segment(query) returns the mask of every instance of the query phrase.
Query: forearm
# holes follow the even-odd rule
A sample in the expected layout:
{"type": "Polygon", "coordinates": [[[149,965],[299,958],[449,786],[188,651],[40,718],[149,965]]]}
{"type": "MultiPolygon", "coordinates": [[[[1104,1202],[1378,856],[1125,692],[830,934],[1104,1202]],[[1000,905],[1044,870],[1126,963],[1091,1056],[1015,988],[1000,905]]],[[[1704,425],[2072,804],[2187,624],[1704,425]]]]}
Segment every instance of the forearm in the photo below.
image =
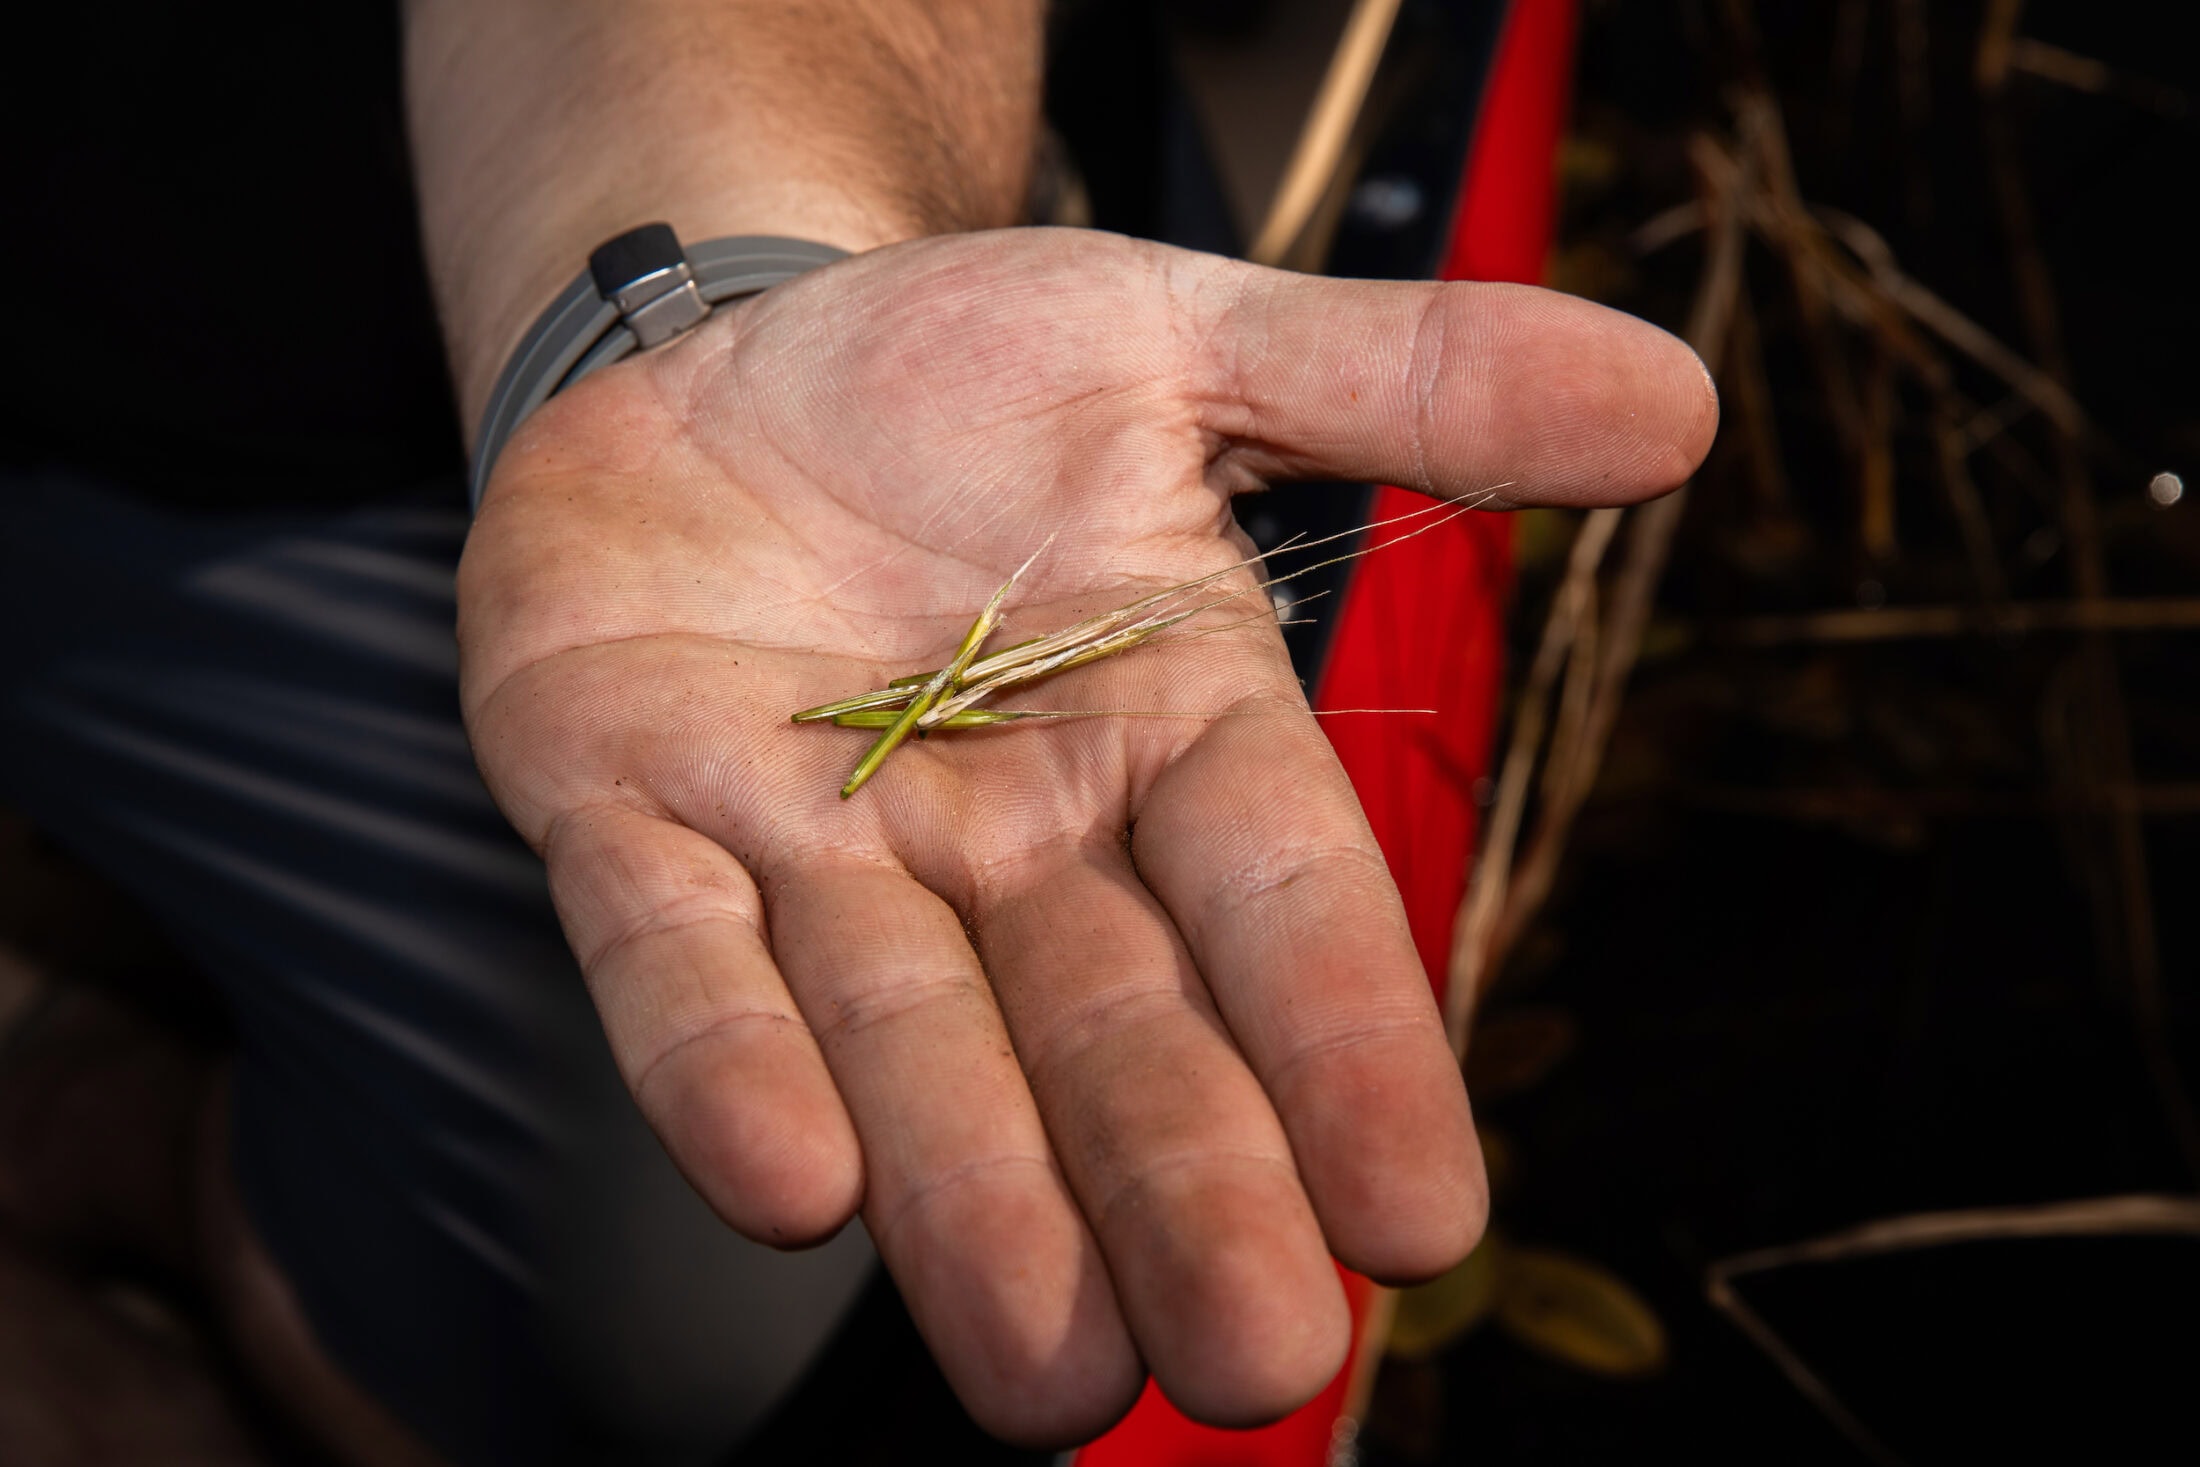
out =
{"type": "Polygon", "coordinates": [[[465,422],[471,433],[505,353],[597,242],[635,224],[663,218],[688,241],[740,233],[782,233],[859,250],[913,235],[1013,223],[1021,204],[1039,108],[1040,0],[410,0],[405,68],[426,247],[465,422]]]}

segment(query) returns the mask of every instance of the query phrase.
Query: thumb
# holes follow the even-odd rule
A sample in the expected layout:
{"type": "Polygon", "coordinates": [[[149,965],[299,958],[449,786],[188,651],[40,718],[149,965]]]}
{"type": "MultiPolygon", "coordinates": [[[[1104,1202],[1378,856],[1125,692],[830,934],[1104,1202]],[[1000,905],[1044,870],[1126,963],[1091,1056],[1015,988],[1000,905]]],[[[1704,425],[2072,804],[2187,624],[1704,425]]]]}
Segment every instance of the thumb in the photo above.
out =
{"type": "Polygon", "coordinates": [[[1679,487],[1701,462],[1718,427],[1717,393],[1702,363],[1681,340],[1635,317],[1555,292],[1519,285],[1340,281],[1216,260],[1193,301],[1208,305],[1191,374],[1204,428],[1225,441],[1224,458],[1263,478],[1310,477],[1384,481],[1452,498],[1504,485],[1495,504],[1583,506],[1633,503],[1679,487]]]}

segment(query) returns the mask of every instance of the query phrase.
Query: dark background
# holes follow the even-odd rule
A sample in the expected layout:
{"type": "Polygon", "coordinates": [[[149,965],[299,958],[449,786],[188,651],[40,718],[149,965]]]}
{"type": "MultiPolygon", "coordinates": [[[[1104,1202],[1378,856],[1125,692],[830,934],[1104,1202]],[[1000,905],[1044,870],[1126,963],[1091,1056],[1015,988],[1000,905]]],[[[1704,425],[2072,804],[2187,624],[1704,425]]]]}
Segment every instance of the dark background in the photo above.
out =
{"type": "MultiPolygon", "coordinates": [[[[1430,1359],[1385,1365],[1358,1444],[1366,1463],[1866,1460],[1705,1297],[1715,1261],[1893,1215],[2195,1188],[2171,1118],[2185,1080],[2149,1071],[2148,1050],[2199,1071],[2200,689],[2193,630],[1996,632],[1749,648],[1729,634],[1749,617],[1848,608],[1984,605],[1978,562],[1940,484],[1933,393],[1897,369],[1890,391],[1893,545],[1864,534],[1854,429],[1834,409],[1780,256],[1758,241],[1743,264],[1764,376],[1746,405],[1746,352],[1724,351],[1725,428],[1684,518],[1640,667],[1554,894],[1501,969],[1483,1031],[1543,1036],[1501,1079],[1470,1073],[1502,1167],[1494,1212],[1499,1235],[1591,1259],[1643,1296],[1670,1342],[1662,1370],[1621,1381],[1542,1355],[1486,1321],[1430,1359]],[[2164,1013],[2146,1017],[2106,808],[2116,798],[2138,809],[2164,1013]],[[2113,671],[2120,707],[2105,706],[2084,666],[2097,653],[2113,671]],[[2103,783],[2103,747],[2128,746],[2131,778],[2103,783]]],[[[1698,284],[1700,237],[1642,253],[1633,232],[1698,193],[1689,138],[1734,139],[1738,87],[1776,102],[1804,197],[1869,222],[1912,276],[2026,358],[2042,356],[2013,261],[2036,247],[2088,432],[2077,447],[2110,596],[2174,600],[2200,587],[2200,484],[2167,508],[2147,497],[2153,474],[2200,476],[2200,311],[2189,226],[2200,81],[2177,6],[2032,0],[2016,33],[2097,65],[2088,87],[2021,69],[1989,100],[1974,75],[1989,5],[1908,0],[1587,0],[1554,283],[1680,329],[1698,284]],[[2012,233],[2002,188],[2014,176],[2031,207],[2025,239],[2012,233]]],[[[453,472],[457,454],[404,203],[402,137],[381,71],[395,52],[385,5],[298,9],[307,48],[361,59],[356,69],[281,71],[289,31],[199,55],[179,10],[148,31],[101,9],[40,7],[19,56],[107,47],[104,88],[69,95],[66,145],[27,154],[8,266],[25,341],[0,400],[8,462],[88,452],[131,474],[227,456],[249,472],[175,493],[241,501],[308,468],[339,494],[453,472]],[[236,385],[334,322],[358,349],[275,404],[307,430],[271,439],[236,385]],[[163,159],[158,138],[102,135],[114,98],[151,91],[212,110],[215,157],[163,159]],[[203,297],[162,288],[182,268],[268,288],[234,359],[201,357],[203,297]],[[313,137],[376,161],[371,187],[315,187],[313,137]],[[69,255],[39,221],[99,208],[100,257],[69,255]],[[143,155],[130,188],[82,173],[85,158],[143,155]],[[279,105],[326,122],[271,135],[261,122],[279,105]],[[192,383],[184,398],[143,390],[161,372],[192,383]]],[[[2191,1461],[2200,1451],[2182,1399],[2199,1365],[2200,1257],[2191,1238],[1989,1242],[1752,1275],[1741,1292],[1887,1448],[1907,1461],[2191,1461]]],[[[1270,6],[1109,4],[1064,5],[1054,115],[1092,223],[1230,249],[1239,239],[1169,57],[1174,36],[1258,38],[1270,6]]],[[[820,1372],[741,1457],[754,1463],[1013,1458],[974,1435],[881,1288],[820,1372]]],[[[156,947],[52,870],[52,853],[12,831],[0,858],[9,939],[105,975],[197,1042],[219,1043],[219,1021],[160,970],[156,947]]],[[[2066,461],[2036,412],[1970,457],[1992,560],[2010,603],[2066,604],[2075,593],[2066,461]]],[[[1445,109],[1472,105],[1473,6],[1411,0],[1399,34],[1434,55],[1365,166],[1441,170],[1445,109]]],[[[236,1380],[157,1280],[125,1279],[98,1295],[237,1400],[236,1380]]],[[[1515,666],[1526,665],[1573,528],[1564,515],[1523,515],[1515,666]]],[[[1333,256],[1340,270],[1405,274],[1427,239],[1391,248],[1348,211],[1333,256]]],[[[1847,328],[1834,349],[1845,381],[1877,371],[1869,333],[1847,328]]],[[[2007,390],[1947,352],[1965,398],[1990,409],[2007,390]]],[[[279,1457],[308,1460],[246,1399],[252,1434],[279,1457]]],[[[59,102],[16,86],[17,136],[59,102]]]]}
{"type": "MultiPolygon", "coordinates": [[[[1485,1324],[1430,1363],[1387,1365],[1363,1441],[1368,1462],[1866,1461],[1705,1298],[1705,1271],[1717,1259],[1901,1214],[2194,1188],[2149,1067],[2115,877],[2086,777],[2085,738],[2130,739],[2167,1018],[2152,1033],[2188,1074],[2200,1063],[2200,936],[2190,895],[2199,876],[2200,668],[2189,629],[2120,632],[2107,649],[2123,691],[2122,728],[2098,728],[2075,633],[1988,634],[1748,649],[1721,644],[1720,629],[1752,615],[1849,607],[1981,604],[1979,581],[1940,487],[1929,391],[1898,381],[1892,428],[1897,549],[1876,555],[1862,540],[1853,444],[1830,411],[1782,260],[1759,241],[1743,261],[1769,392],[1761,411],[1743,404],[1728,343],[1721,443],[1695,486],[1629,700],[1552,902],[1515,951],[1485,1014],[1555,1024],[1575,1041],[1538,1082],[1479,1105],[1514,1162],[1495,1209],[1499,1230],[1599,1261],[1641,1291],[1670,1332],[1667,1366],[1648,1380],[1605,1380],[1544,1358],[1485,1324]],[[1750,451],[1753,417],[1776,443],[1775,476],[1750,451]]],[[[1910,274],[2027,358],[2040,356],[2022,309],[1990,129],[2002,127],[2067,343],[2069,384],[2094,427],[2082,447],[2111,596],[2188,597],[2200,580],[2200,505],[2150,502],[2151,475],[2200,472],[2192,245],[2178,200],[2196,175],[2195,61],[2174,6],[2029,3],[2016,33],[2103,64],[2102,92],[2019,71],[1989,105],[1974,76],[1985,5],[1856,3],[1739,6],[1612,0],[1587,5],[1556,282],[1681,328],[1702,262],[1700,240],[1640,256],[1629,234],[1694,191],[1687,137],[1734,134],[1733,89],[1757,85],[1778,102],[1803,196],[1870,222],[1910,274]]],[[[2192,1461],[2200,1244],[2190,1237],[1987,1242],[1754,1275],[1739,1290],[1891,1453],[1907,1461],[2192,1461]]],[[[1970,463],[2010,599],[2060,603],[2075,591],[2056,445],[2035,413],[1970,463]]],[[[1525,525],[1518,662],[1529,655],[1558,554],[1525,525]]],[[[1959,361],[1958,388],[1990,404],[2006,390],[1959,361]]],[[[1860,376],[1872,354],[1851,331],[1841,360],[1860,376]]]]}

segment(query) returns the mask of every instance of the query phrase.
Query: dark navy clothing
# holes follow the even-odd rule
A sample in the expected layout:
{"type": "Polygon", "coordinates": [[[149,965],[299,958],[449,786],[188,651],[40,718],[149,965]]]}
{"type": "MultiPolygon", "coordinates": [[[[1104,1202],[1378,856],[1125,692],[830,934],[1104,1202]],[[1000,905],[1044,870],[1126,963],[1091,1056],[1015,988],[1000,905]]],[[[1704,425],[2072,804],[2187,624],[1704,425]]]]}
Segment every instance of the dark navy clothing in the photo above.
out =
{"type": "Polygon", "coordinates": [[[549,904],[541,865],[508,829],[479,780],[457,714],[451,578],[466,525],[457,482],[353,510],[196,514],[149,506],[79,477],[0,478],[0,750],[0,795],[144,903],[225,995],[237,1029],[234,1150],[247,1207],[332,1355],[403,1418],[460,1463],[698,1463],[717,1461],[798,1377],[857,1294],[873,1265],[859,1226],[821,1250],[788,1256],[745,1242],[718,1222],[675,1171],[629,1101],[549,904]]]}

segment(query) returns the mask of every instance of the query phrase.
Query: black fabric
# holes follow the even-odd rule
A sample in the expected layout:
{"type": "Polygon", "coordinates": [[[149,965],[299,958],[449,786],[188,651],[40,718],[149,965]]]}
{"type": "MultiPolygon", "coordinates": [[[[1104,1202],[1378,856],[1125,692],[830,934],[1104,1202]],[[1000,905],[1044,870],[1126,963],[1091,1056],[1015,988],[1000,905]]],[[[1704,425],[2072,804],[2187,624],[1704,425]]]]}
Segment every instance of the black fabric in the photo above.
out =
{"type": "Polygon", "coordinates": [[[10,8],[0,178],[9,221],[0,238],[10,332],[0,377],[0,467],[60,463],[101,472],[161,501],[222,506],[356,502],[463,468],[461,444],[421,255],[402,121],[398,7],[387,0],[243,0],[208,6],[115,0],[10,8]]]}

